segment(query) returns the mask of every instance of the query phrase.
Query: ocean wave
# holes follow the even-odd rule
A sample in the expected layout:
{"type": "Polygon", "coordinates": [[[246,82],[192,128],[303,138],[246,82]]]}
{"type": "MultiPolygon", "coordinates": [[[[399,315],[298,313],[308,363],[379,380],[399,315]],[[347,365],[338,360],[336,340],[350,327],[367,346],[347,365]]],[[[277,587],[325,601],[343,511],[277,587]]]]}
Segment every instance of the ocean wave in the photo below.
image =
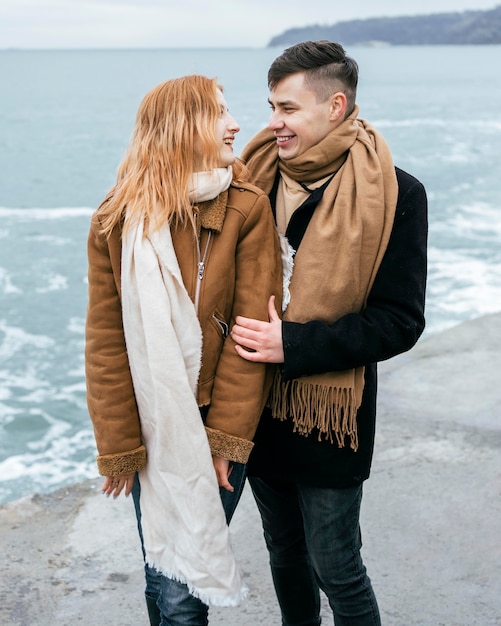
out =
{"type": "Polygon", "coordinates": [[[30,345],[38,349],[46,349],[53,346],[55,342],[52,338],[45,335],[39,335],[31,334],[18,327],[10,326],[3,320],[0,320],[0,332],[4,332],[4,338],[0,345],[0,358],[6,360],[10,358],[26,345],[30,345]]]}
{"type": "Polygon", "coordinates": [[[77,482],[97,476],[97,471],[95,461],[95,447],[93,434],[91,428],[77,432],[68,437],[58,434],[52,441],[49,446],[37,445],[31,451],[10,456],[0,462],[0,474],[2,478],[0,482],[0,490],[12,481],[22,481],[24,488],[23,493],[38,492],[43,492],[52,486],[77,482]],[[32,483],[26,491],[26,483],[32,483]]]}
{"type": "Polygon", "coordinates": [[[87,207],[73,207],[51,208],[12,208],[0,207],[0,217],[13,217],[23,221],[32,220],[50,220],[65,219],[71,217],[87,217],[91,216],[95,209],[87,207]]]}
{"type": "Polygon", "coordinates": [[[372,120],[372,124],[377,128],[396,128],[417,127],[422,128],[427,127],[438,128],[446,127],[450,129],[456,128],[461,130],[463,134],[466,127],[479,130],[501,130],[501,121],[495,120],[454,120],[438,118],[419,118],[415,117],[405,119],[386,119],[372,120]]]}
{"type": "MultiPolygon", "coordinates": [[[[24,411],[20,408],[16,408],[4,403],[0,401],[0,427],[3,427],[9,424],[15,420],[17,415],[19,415],[24,411]]],[[[10,400],[12,393],[10,389],[5,388],[0,391],[0,399],[10,400]]]]}
{"type": "Polygon", "coordinates": [[[28,235],[25,237],[25,241],[38,242],[51,245],[61,246],[65,246],[74,244],[74,240],[68,237],[63,237],[55,235],[49,234],[44,235],[28,235]]]}
{"type": "Polygon", "coordinates": [[[436,243],[436,247],[444,251],[451,248],[460,249],[468,249],[468,255],[483,258],[487,258],[494,263],[501,258],[501,248],[499,244],[501,236],[501,217],[499,213],[499,207],[490,202],[480,201],[464,203],[462,190],[458,187],[455,191],[455,200],[444,206],[443,199],[439,197],[430,197],[430,241],[436,243]]]}
{"type": "Polygon", "coordinates": [[[21,294],[22,290],[13,284],[11,277],[8,271],[4,268],[0,266],[0,290],[4,295],[11,294],[21,294]]]}
{"type": "MultiPolygon", "coordinates": [[[[14,411],[2,425],[2,441],[7,447],[2,446],[0,462],[0,502],[10,499],[10,494],[22,495],[35,492],[44,493],[54,487],[77,482],[97,476],[95,460],[96,453],[95,442],[90,419],[80,420],[76,423],[71,423],[65,418],[55,416],[40,408],[31,408],[20,415],[14,411]],[[18,443],[13,450],[6,439],[15,439],[18,443]]],[[[81,394],[82,389],[80,384],[73,389],[67,388],[66,392],[77,392],[81,394]]]]}
{"type": "Polygon", "coordinates": [[[27,406],[34,403],[41,404],[48,400],[52,400],[54,396],[54,391],[52,386],[48,381],[41,378],[33,365],[29,365],[26,370],[21,373],[14,373],[9,370],[0,370],[0,380],[3,388],[2,399],[11,403],[3,403],[0,409],[0,423],[4,424],[11,420],[12,416],[21,413],[26,413],[26,409],[22,409],[20,405],[23,404],[27,406]],[[14,404],[19,406],[12,406],[14,404]]]}
{"type": "Polygon", "coordinates": [[[85,331],[85,326],[86,320],[82,317],[72,317],[69,321],[67,326],[67,330],[72,333],[78,334],[83,336],[85,331]]]}
{"type": "Polygon", "coordinates": [[[448,249],[429,247],[429,276],[427,288],[427,309],[428,331],[439,332],[455,325],[463,321],[494,313],[498,313],[501,309],[499,295],[501,288],[501,258],[495,263],[491,257],[483,258],[480,251],[464,249],[448,249]]]}
{"type": "Polygon", "coordinates": [[[50,274],[47,278],[47,285],[43,287],[37,287],[35,291],[38,293],[47,293],[53,291],[57,291],[64,290],[68,289],[68,278],[60,274],[50,274]]]}

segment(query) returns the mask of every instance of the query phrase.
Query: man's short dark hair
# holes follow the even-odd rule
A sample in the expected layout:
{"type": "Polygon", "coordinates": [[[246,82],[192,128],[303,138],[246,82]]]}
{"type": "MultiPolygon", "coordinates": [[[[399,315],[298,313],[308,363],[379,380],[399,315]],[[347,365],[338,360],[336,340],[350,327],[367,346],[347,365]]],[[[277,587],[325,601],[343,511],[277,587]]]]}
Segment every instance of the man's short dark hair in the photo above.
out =
{"type": "Polygon", "coordinates": [[[318,99],[321,103],[326,100],[337,91],[341,91],[347,96],[347,116],[351,113],[355,104],[358,79],[358,65],[355,60],[347,55],[342,45],[338,43],[326,40],[308,41],[296,44],[288,48],[278,57],[273,61],[268,72],[268,85],[271,91],[279,82],[288,76],[297,73],[304,72],[306,85],[317,94],[318,99]]]}

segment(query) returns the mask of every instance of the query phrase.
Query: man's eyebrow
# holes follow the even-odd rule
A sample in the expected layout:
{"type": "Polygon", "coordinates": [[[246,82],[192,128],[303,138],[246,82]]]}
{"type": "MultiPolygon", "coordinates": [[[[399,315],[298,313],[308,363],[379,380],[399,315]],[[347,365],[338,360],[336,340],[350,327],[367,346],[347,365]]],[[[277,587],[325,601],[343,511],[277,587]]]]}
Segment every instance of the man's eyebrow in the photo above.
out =
{"type": "Polygon", "coordinates": [[[284,106],[296,105],[296,103],[292,100],[288,100],[278,101],[275,103],[274,104],[270,98],[268,98],[268,103],[273,106],[278,105],[283,107],[284,106]]]}

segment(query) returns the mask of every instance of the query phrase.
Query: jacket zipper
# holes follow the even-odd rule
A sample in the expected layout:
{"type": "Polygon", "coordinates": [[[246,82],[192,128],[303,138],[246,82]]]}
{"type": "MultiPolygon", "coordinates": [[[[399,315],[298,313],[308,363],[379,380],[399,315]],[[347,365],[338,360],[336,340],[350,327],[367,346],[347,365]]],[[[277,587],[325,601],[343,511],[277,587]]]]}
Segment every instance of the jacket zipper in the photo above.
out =
{"type": "Polygon", "coordinates": [[[200,297],[201,283],[204,277],[205,269],[205,264],[208,252],[209,245],[211,240],[211,235],[212,233],[209,229],[207,241],[204,250],[203,255],[201,254],[200,245],[198,238],[197,239],[197,278],[195,294],[195,309],[198,317],[199,307],[199,301],[200,297]]]}

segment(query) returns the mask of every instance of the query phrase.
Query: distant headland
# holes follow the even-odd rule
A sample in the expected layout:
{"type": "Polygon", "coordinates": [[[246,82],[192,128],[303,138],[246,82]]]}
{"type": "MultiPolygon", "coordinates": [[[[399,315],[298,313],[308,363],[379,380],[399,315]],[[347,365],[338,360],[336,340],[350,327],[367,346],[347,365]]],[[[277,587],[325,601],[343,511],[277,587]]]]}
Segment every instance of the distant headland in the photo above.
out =
{"type": "Polygon", "coordinates": [[[331,25],[314,25],[289,29],[271,39],[267,47],[285,47],[301,41],[326,39],[339,42],[345,45],[387,46],[416,45],[478,45],[501,44],[501,4],[492,9],[410,16],[360,19],[335,23],[331,25]]]}

